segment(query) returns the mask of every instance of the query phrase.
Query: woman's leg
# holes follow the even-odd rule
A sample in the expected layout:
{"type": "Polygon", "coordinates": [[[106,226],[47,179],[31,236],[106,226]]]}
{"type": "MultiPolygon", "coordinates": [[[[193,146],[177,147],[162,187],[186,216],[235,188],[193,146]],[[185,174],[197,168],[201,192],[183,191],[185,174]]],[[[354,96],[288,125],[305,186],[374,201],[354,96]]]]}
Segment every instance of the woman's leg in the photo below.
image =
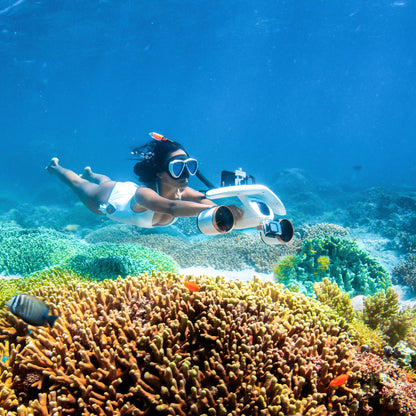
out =
{"type": "Polygon", "coordinates": [[[104,214],[99,210],[99,206],[106,203],[115,184],[115,182],[110,180],[102,184],[93,183],[81,177],[73,171],[60,166],[58,158],[54,157],[46,168],[48,172],[56,176],[74,191],[82,202],[93,212],[99,214],[104,214]]]}

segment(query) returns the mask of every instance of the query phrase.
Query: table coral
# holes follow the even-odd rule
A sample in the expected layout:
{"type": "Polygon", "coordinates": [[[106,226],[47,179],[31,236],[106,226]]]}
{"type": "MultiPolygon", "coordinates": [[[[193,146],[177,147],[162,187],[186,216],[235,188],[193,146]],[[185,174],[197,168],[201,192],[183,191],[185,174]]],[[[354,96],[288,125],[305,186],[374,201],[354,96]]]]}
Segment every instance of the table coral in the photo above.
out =
{"type": "Polygon", "coordinates": [[[372,258],[364,251],[360,249],[356,242],[343,238],[330,236],[328,237],[319,237],[304,240],[299,254],[292,258],[293,268],[284,267],[284,276],[280,276],[282,271],[280,265],[286,260],[282,258],[274,270],[279,270],[278,278],[288,286],[297,286],[302,292],[313,295],[313,283],[321,281],[326,277],[331,281],[335,282],[352,297],[359,294],[373,294],[391,285],[390,277],[386,269],[376,260],[372,258]]]}
{"type": "Polygon", "coordinates": [[[57,264],[66,258],[77,253],[81,250],[82,244],[76,240],[59,232],[47,228],[31,229],[26,229],[10,224],[0,226],[0,272],[7,274],[17,274],[26,276],[32,273],[57,264]]]}
{"type": "Polygon", "coordinates": [[[110,279],[147,272],[158,271],[173,272],[177,271],[177,265],[174,260],[159,251],[154,250],[135,244],[126,244],[99,243],[85,246],[82,252],[76,255],[71,257],[60,264],[61,267],[92,278],[97,280],[110,279]]]}
{"type": "Polygon", "coordinates": [[[296,229],[300,234],[303,239],[311,239],[319,237],[327,237],[332,236],[344,238],[349,238],[349,231],[345,228],[339,225],[330,223],[320,223],[312,225],[304,224],[296,229]]]}

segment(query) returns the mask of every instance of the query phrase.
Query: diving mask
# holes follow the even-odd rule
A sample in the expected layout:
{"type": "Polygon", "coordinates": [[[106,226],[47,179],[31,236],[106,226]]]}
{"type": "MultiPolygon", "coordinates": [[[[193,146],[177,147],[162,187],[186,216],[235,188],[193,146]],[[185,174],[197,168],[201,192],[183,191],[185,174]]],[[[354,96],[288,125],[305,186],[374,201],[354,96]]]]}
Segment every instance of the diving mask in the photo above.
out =
{"type": "Polygon", "coordinates": [[[190,175],[192,176],[196,174],[198,169],[198,163],[196,159],[190,158],[182,159],[181,156],[176,156],[168,161],[168,171],[170,175],[173,179],[186,178],[190,175]]]}

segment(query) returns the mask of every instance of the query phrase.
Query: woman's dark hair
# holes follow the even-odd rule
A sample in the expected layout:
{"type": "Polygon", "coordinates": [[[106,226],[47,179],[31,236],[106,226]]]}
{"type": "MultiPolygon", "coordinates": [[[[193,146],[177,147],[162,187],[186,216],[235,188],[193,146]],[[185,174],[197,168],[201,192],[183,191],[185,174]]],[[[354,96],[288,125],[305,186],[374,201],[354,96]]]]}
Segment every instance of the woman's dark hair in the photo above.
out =
{"type": "Polygon", "coordinates": [[[142,183],[146,185],[153,185],[156,181],[157,177],[156,175],[166,169],[166,163],[168,159],[168,155],[180,149],[187,153],[181,144],[177,142],[169,140],[153,140],[137,148],[133,149],[132,153],[135,159],[139,160],[134,167],[134,172],[142,183]]]}

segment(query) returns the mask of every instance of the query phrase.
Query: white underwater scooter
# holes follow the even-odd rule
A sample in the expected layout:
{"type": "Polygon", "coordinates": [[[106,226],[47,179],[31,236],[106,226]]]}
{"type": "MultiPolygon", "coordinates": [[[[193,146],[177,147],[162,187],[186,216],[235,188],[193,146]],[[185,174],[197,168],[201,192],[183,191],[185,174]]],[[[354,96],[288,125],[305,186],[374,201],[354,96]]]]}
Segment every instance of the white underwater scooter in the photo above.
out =
{"type": "MultiPolygon", "coordinates": [[[[210,189],[206,192],[206,196],[218,205],[200,213],[197,219],[198,228],[203,234],[212,235],[226,233],[234,229],[259,228],[262,240],[269,245],[288,243],[292,240],[294,232],[292,223],[287,219],[279,219],[275,217],[286,215],[286,210],[282,202],[270,189],[263,185],[255,184],[253,176],[248,176],[240,168],[233,172],[223,171],[221,181],[223,187],[210,189]],[[243,213],[242,217],[236,220],[228,205],[236,205],[243,213]]],[[[201,174],[197,174],[198,178],[208,186],[213,185],[201,174]]]]}

